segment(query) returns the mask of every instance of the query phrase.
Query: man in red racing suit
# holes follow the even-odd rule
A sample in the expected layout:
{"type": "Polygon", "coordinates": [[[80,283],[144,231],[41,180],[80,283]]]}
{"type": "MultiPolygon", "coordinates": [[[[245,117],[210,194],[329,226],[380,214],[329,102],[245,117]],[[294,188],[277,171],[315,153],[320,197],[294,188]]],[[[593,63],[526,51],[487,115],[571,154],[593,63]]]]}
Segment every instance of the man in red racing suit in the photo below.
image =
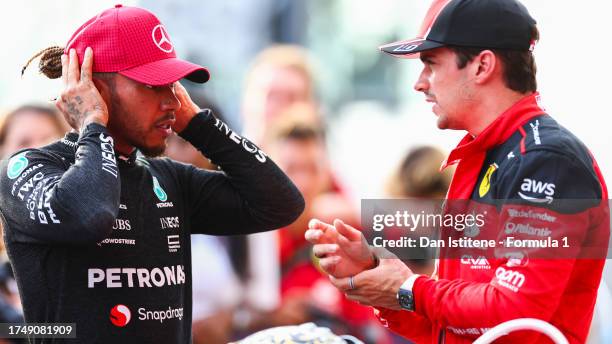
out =
{"type": "MultiPolygon", "coordinates": [[[[375,307],[379,319],[392,330],[418,343],[470,343],[491,328],[505,321],[520,318],[538,318],[558,327],[571,343],[584,343],[588,334],[609,238],[609,212],[606,187],[596,162],[586,147],[574,136],[550,117],[540,105],[540,95],[536,92],[535,65],[531,51],[539,35],[533,20],[523,5],[514,0],[453,0],[435,2],[428,16],[431,23],[425,26],[427,37],[393,43],[380,47],[383,52],[402,57],[419,57],[425,66],[415,86],[432,103],[441,129],[467,130],[468,134],[450,154],[445,165],[458,164],[447,198],[447,208],[459,199],[468,202],[471,208],[488,208],[494,219],[483,232],[496,227],[493,238],[505,240],[510,237],[543,240],[571,241],[572,249],[516,250],[521,255],[454,255],[445,250],[432,277],[416,275],[398,259],[377,259],[360,232],[337,219],[332,226],[313,219],[305,236],[311,243],[323,269],[330,273],[332,282],[351,299],[375,307]]],[[[522,343],[548,342],[543,336],[526,331],[519,331],[502,338],[499,342],[522,343]]],[[[453,235],[443,231],[441,240],[453,235]]]]}

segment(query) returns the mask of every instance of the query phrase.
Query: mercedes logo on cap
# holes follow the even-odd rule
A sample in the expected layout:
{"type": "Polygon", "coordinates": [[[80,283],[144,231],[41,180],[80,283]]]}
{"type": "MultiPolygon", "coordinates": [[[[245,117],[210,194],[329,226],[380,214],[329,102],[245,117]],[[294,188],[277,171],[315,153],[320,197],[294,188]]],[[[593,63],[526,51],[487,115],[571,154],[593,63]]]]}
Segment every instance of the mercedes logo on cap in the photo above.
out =
{"type": "Polygon", "coordinates": [[[162,24],[159,24],[153,28],[152,33],[152,37],[153,41],[157,47],[161,50],[166,53],[171,53],[174,48],[171,42],[168,37],[169,36],[165,28],[162,24]]]}

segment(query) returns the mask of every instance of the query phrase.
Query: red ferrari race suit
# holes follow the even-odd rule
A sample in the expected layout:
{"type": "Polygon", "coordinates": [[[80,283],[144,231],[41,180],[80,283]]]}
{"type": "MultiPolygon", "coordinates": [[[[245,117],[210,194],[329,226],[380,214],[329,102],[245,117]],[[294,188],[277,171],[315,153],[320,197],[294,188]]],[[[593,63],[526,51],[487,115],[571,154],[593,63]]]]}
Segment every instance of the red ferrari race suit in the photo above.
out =
{"type": "MultiPolygon", "coordinates": [[[[539,105],[539,95],[535,93],[522,99],[507,110],[475,138],[468,134],[450,154],[446,164],[458,164],[446,201],[467,200],[473,203],[488,203],[494,200],[503,200],[499,212],[505,225],[501,234],[519,231],[534,236],[542,236],[571,227],[574,234],[578,233],[584,242],[596,240],[607,245],[609,237],[609,209],[607,205],[607,189],[596,162],[583,143],[544,112],[539,105]],[[564,199],[588,199],[593,201],[578,211],[568,212],[553,201],[564,199]],[[511,206],[523,204],[529,206],[529,211],[512,211],[511,206]]],[[[437,272],[431,278],[422,276],[416,279],[413,289],[415,311],[398,311],[380,308],[375,311],[381,322],[392,330],[418,343],[470,343],[491,328],[503,322],[518,318],[537,318],[548,322],[560,329],[571,343],[584,343],[587,337],[605,259],[605,247],[602,255],[586,260],[568,256],[561,259],[537,259],[526,257],[517,263],[517,259],[482,257],[465,257],[439,260],[437,272]]],[[[546,343],[550,341],[542,335],[531,331],[518,331],[502,338],[497,342],[518,343],[546,343]]]]}

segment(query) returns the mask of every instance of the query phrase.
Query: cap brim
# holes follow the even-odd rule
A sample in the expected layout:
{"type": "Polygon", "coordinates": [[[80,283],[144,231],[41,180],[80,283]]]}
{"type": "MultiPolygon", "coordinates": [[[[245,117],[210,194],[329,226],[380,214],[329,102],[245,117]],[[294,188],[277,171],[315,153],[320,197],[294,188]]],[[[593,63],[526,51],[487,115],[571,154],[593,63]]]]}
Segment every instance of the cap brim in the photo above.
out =
{"type": "Polygon", "coordinates": [[[198,83],[204,83],[209,80],[210,74],[206,68],[190,62],[176,58],[167,58],[121,71],[119,73],[131,79],[141,83],[153,86],[159,86],[173,83],[183,78],[198,83]]]}
{"type": "Polygon", "coordinates": [[[387,44],[379,47],[379,50],[395,57],[402,58],[418,58],[420,52],[437,48],[445,46],[444,44],[432,41],[427,40],[423,38],[414,38],[416,39],[399,41],[387,44]]]}

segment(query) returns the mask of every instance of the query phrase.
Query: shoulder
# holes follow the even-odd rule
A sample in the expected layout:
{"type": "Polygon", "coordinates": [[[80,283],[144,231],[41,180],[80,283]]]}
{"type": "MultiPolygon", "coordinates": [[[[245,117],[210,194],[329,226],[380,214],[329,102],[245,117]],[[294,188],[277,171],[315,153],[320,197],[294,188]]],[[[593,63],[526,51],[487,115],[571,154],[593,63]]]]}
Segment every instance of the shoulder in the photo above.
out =
{"type": "Polygon", "coordinates": [[[598,174],[595,160],[585,145],[578,138],[548,115],[543,115],[532,119],[519,128],[520,136],[505,148],[515,153],[511,156],[507,156],[499,165],[498,184],[501,198],[513,198],[517,196],[523,199],[545,198],[571,198],[582,199],[587,198],[600,199],[605,192],[605,185],[598,174]]]}

